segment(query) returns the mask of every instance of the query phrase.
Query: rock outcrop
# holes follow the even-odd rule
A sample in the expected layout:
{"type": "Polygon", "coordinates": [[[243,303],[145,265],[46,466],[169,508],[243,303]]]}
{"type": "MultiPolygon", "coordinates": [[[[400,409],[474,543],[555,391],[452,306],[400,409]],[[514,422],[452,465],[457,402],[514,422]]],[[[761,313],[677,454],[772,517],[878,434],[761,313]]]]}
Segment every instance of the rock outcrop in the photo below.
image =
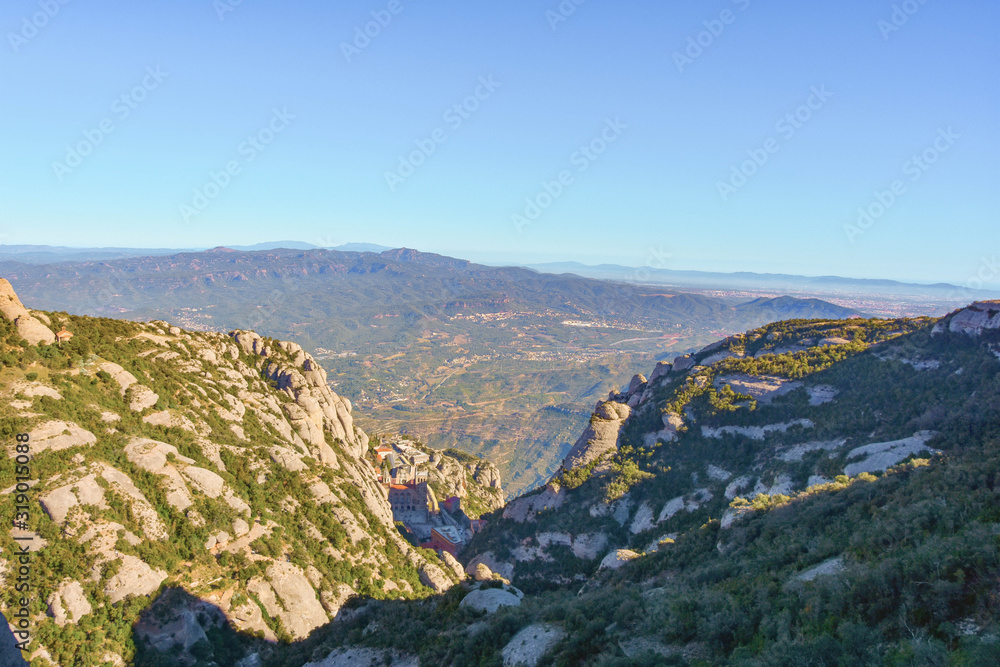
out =
{"type": "Polygon", "coordinates": [[[511,502],[504,508],[503,517],[521,523],[534,520],[535,515],[539,512],[560,507],[565,499],[566,490],[551,482],[539,493],[527,496],[523,496],[511,502]]]}
{"type": "Polygon", "coordinates": [[[620,431],[625,421],[631,413],[631,409],[628,405],[613,401],[598,402],[589,424],[562,463],[562,469],[567,471],[586,466],[608,453],[617,449],[620,431]]]}
{"type": "Polygon", "coordinates": [[[267,579],[254,579],[248,585],[248,590],[256,595],[270,615],[281,619],[285,628],[293,638],[300,639],[308,636],[311,631],[326,623],[329,619],[311,584],[302,569],[290,563],[276,562],[271,564],[266,573],[267,579]]]}
{"type": "MultiPolygon", "coordinates": [[[[296,344],[265,339],[253,332],[188,332],[161,322],[98,322],[53,315],[51,320],[74,330],[74,341],[87,343],[92,353],[81,361],[75,344],[7,367],[11,376],[0,392],[30,439],[35,465],[46,473],[29,484],[31,496],[58,527],[57,537],[44,539],[25,530],[16,537],[34,536],[32,550],[58,543],[83,556],[64,561],[66,579],[38,592],[48,604],[48,618],[36,618],[37,624],[70,625],[108,605],[167,591],[154,604],[153,625],[139,623],[134,630],[154,648],[176,656],[177,665],[196,664],[212,648],[205,638],[224,625],[274,641],[282,630],[296,640],[336,618],[355,591],[377,589],[403,598],[447,590],[466,575],[457,561],[414,548],[398,533],[386,492],[369,460],[368,437],[354,422],[351,401],[333,392],[316,360],[296,344]],[[254,569],[246,578],[234,576],[241,567],[254,569]]],[[[501,498],[499,478],[492,465],[447,459],[469,484],[501,498]]],[[[135,619],[112,617],[100,655],[127,654],[115,638],[129,636],[135,619]]],[[[3,313],[31,323],[19,300],[0,283],[3,313]]],[[[10,584],[11,556],[0,554],[0,585],[10,584]]],[[[22,491],[13,486],[0,494],[6,502],[22,491]]],[[[4,353],[17,355],[25,350],[8,342],[4,353]]],[[[11,437],[7,452],[16,455],[11,437]]]]}
{"type": "Polygon", "coordinates": [[[514,635],[502,651],[504,667],[535,667],[540,664],[542,659],[566,634],[560,627],[551,624],[541,623],[527,626],[514,635]]]}
{"type": "Polygon", "coordinates": [[[60,626],[78,622],[81,618],[92,612],[92,607],[80,582],[74,582],[62,583],[58,589],[51,594],[47,600],[48,614],[53,617],[56,624],[60,626]]]}
{"type": "Polygon", "coordinates": [[[621,567],[631,560],[638,558],[641,555],[631,550],[623,549],[619,549],[608,553],[600,563],[600,569],[617,569],[621,567]]]}
{"type": "Polygon", "coordinates": [[[942,332],[945,328],[952,332],[959,332],[974,336],[980,335],[982,331],[1000,329],[1000,300],[976,302],[952,315],[949,320],[940,323],[935,326],[934,332],[942,332]]]}
{"type": "Polygon", "coordinates": [[[47,450],[58,451],[80,446],[92,446],[97,440],[95,435],[73,423],[60,420],[51,420],[35,426],[29,433],[31,439],[33,451],[38,452],[47,450]]]}
{"type": "Polygon", "coordinates": [[[51,344],[56,341],[55,333],[30,313],[22,304],[9,281],[0,278],[0,312],[8,320],[14,323],[20,336],[26,340],[32,345],[36,345],[40,343],[51,344]]]}
{"type": "Polygon", "coordinates": [[[505,586],[504,588],[482,588],[469,592],[459,605],[492,614],[503,606],[519,606],[524,594],[512,587],[505,586]]]}

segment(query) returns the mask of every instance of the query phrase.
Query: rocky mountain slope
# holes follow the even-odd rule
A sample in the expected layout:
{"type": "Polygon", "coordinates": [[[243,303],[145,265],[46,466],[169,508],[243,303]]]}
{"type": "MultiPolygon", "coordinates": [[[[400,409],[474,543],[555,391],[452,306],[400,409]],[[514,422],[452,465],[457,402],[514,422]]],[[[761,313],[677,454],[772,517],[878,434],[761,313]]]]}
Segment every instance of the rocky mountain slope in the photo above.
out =
{"type": "Polygon", "coordinates": [[[461,498],[463,510],[470,518],[478,518],[482,515],[502,508],[504,498],[500,471],[490,462],[458,450],[436,450],[419,446],[420,449],[424,449],[430,453],[429,472],[429,484],[439,499],[445,499],[453,496],[461,498]]]}
{"type": "MultiPolygon", "coordinates": [[[[14,518],[17,504],[30,508],[17,527],[0,535],[0,600],[8,619],[20,608],[15,587],[19,545],[30,546],[32,596],[29,607],[34,665],[156,664],[158,654],[170,655],[170,664],[232,664],[237,659],[266,659],[274,639],[299,640],[337,617],[346,600],[355,594],[370,599],[417,599],[448,590],[462,573],[453,559],[444,562],[433,552],[412,547],[396,530],[385,490],[377,481],[368,436],[355,425],[351,400],[330,391],[324,369],[298,345],[245,332],[189,332],[159,321],[146,324],[26,310],[7,282],[0,280],[0,432],[7,454],[0,469],[0,504],[6,517],[14,518]],[[73,337],[55,344],[56,331],[73,337]],[[244,633],[244,644],[234,643],[234,633],[244,633]]],[[[437,454],[436,466],[466,494],[484,498],[483,511],[499,506],[499,477],[486,463],[437,454]]]]}
{"type": "MultiPolygon", "coordinates": [[[[997,664],[1000,660],[1000,309],[1000,302],[983,302],[936,320],[824,320],[781,322],[728,338],[656,369],[598,403],[590,424],[549,484],[507,504],[461,556],[479,584],[458,586],[427,606],[375,601],[358,607],[355,615],[283,654],[278,666],[299,667],[317,647],[363,652],[377,664],[481,664],[688,665],[997,664]],[[486,586],[497,604],[477,613],[486,586]],[[509,579],[526,594],[520,597],[493,578],[509,579]]],[[[322,666],[349,664],[332,655],[322,666]]]]}

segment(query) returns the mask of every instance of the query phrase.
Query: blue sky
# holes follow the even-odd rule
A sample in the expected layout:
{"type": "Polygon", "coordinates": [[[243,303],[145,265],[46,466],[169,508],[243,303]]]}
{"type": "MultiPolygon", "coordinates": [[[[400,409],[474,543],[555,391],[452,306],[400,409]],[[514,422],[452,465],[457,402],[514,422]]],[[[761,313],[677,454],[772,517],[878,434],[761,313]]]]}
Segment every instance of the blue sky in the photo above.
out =
{"type": "Polygon", "coordinates": [[[200,247],[294,239],[327,246],[356,241],[411,247],[483,261],[574,260],[685,269],[767,271],[968,283],[1000,288],[1000,225],[999,5],[983,0],[965,2],[850,0],[830,4],[717,0],[698,2],[521,1],[475,2],[409,0],[348,2],[231,0],[136,1],[8,0],[0,11],[0,111],[0,242],[85,246],[200,247]]]}

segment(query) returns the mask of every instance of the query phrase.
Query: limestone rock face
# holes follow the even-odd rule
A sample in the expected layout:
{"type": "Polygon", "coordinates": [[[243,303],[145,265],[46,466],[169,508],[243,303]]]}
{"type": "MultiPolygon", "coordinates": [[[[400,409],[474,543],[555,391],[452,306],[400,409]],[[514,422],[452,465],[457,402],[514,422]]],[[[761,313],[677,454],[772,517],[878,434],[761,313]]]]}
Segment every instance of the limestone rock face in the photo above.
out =
{"type": "Polygon", "coordinates": [[[201,491],[211,498],[217,498],[222,494],[225,482],[222,477],[211,471],[203,468],[192,466],[187,466],[183,471],[184,476],[191,481],[194,487],[201,491]]]}
{"type": "Polygon", "coordinates": [[[165,571],[151,568],[147,563],[134,556],[125,554],[122,558],[122,564],[120,570],[105,583],[104,592],[114,604],[130,595],[149,595],[156,591],[167,576],[165,571]]]}
{"type": "Polygon", "coordinates": [[[442,570],[433,564],[428,562],[421,567],[419,572],[421,581],[424,585],[434,589],[436,592],[443,592],[449,589],[453,585],[453,581],[446,576],[442,570]]]}
{"type": "Polygon", "coordinates": [[[542,623],[530,625],[524,628],[515,635],[504,648],[502,652],[505,667],[537,667],[546,653],[565,636],[565,631],[555,625],[542,623]]]}
{"type": "Polygon", "coordinates": [[[477,466],[474,476],[476,482],[485,487],[493,488],[501,490],[501,478],[499,470],[492,464],[483,465],[477,466]]]}
{"type": "Polygon", "coordinates": [[[159,399],[159,396],[149,388],[140,384],[136,384],[131,387],[130,401],[129,406],[131,410],[140,412],[155,405],[159,399]]]}
{"type": "Polygon", "coordinates": [[[565,490],[553,484],[548,484],[541,493],[529,496],[523,496],[511,502],[505,507],[503,515],[504,519],[511,519],[519,523],[535,520],[535,514],[541,511],[560,507],[564,501],[566,494],[565,490]]]}
{"type": "Polygon", "coordinates": [[[355,594],[355,591],[349,586],[345,584],[341,584],[337,588],[336,592],[325,590],[321,592],[321,603],[328,614],[330,618],[336,618],[342,608],[349,598],[355,594]]]}
{"type": "Polygon", "coordinates": [[[521,592],[512,587],[505,586],[503,589],[497,588],[478,589],[472,591],[461,601],[460,606],[465,606],[488,613],[494,613],[502,606],[520,606],[523,594],[517,595],[521,592]]]}
{"type": "Polygon", "coordinates": [[[61,400],[62,396],[56,389],[37,382],[20,382],[15,385],[15,393],[27,397],[31,398],[39,396],[47,396],[55,400],[61,400]]]}
{"type": "Polygon", "coordinates": [[[474,580],[478,582],[486,581],[490,581],[494,579],[494,574],[485,563],[480,562],[475,565],[474,571],[472,574],[474,580]]]}
{"type": "Polygon", "coordinates": [[[802,386],[802,383],[781,378],[768,376],[751,376],[744,374],[736,374],[727,376],[720,376],[715,379],[714,386],[720,389],[727,384],[737,393],[750,396],[762,403],[770,403],[773,398],[782,396],[802,386]]]}
{"type": "Polygon", "coordinates": [[[664,428],[659,431],[644,434],[644,441],[647,446],[651,446],[660,440],[667,442],[675,440],[679,431],[683,428],[684,424],[683,416],[675,412],[670,412],[663,415],[661,418],[664,428]]]}
{"type": "Polygon", "coordinates": [[[589,424],[564,460],[562,466],[567,471],[587,465],[607,453],[617,449],[620,431],[625,421],[631,413],[631,408],[627,405],[612,401],[598,403],[589,424]]]}
{"type": "Polygon", "coordinates": [[[42,423],[31,430],[30,435],[33,451],[40,452],[45,450],[56,451],[78,446],[90,446],[96,443],[96,436],[92,433],[71,422],[53,420],[42,423]]]}
{"type": "MultiPolygon", "coordinates": [[[[275,618],[298,640],[331,621],[355,592],[353,575],[346,582],[330,560],[372,572],[370,583],[387,592],[423,596],[426,586],[442,593],[466,577],[462,567],[449,554],[441,558],[412,547],[396,529],[386,493],[368,456],[368,438],[354,423],[351,402],[330,390],[323,369],[298,345],[265,340],[251,333],[188,332],[160,323],[123,322],[114,329],[115,345],[103,348],[106,358],[67,368],[48,367],[38,382],[14,377],[0,392],[23,418],[35,453],[43,457],[47,473],[33,485],[35,497],[60,530],[57,540],[72,544],[88,556],[88,572],[76,572],[82,583],[70,582],[43,592],[50,618],[36,621],[54,627],[93,617],[88,585],[104,591],[111,603],[154,594],[167,583],[162,596],[169,604],[143,616],[154,625],[132,628],[155,648],[176,657],[176,665],[195,664],[206,651],[205,638],[226,619],[242,631],[261,632],[266,640],[277,640],[275,618]],[[164,565],[145,556],[158,551],[171,536],[153,500],[180,510],[179,520],[202,530],[203,544],[224,570],[214,582],[188,563],[164,565]],[[278,500],[282,523],[254,513],[245,486],[264,485],[274,477],[288,476],[287,496],[278,500]],[[286,554],[305,537],[319,542],[325,559],[310,551],[305,562],[292,564],[279,552],[262,552],[254,542],[262,537],[278,541],[286,554]],[[421,586],[386,565],[393,554],[402,554],[420,574],[421,586]],[[244,562],[260,563],[263,569],[249,584],[229,575],[244,562]],[[64,410],[79,406],[82,421],[71,423],[64,410]],[[116,469],[110,462],[120,455],[128,460],[116,469]],[[317,519],[310,502],[320,505],[323,520],[317,519]],[[169,406],[154,407],[160,397],[169,398],[169,406]],[[367,545],[361,551],[338,541],[367,545]],[[61,404],[32,398],[47,395],[61,404]],[[93,433],[80,426],[93,423],[93,433]]],[[[489,492],[501,499],[499,474],[488,463],[448,457],[447,473],[470,490],[489,492]]],[[[115,633],[125,637],[123,619],[115,618],[115,633]]],[[[80,327],[78,341],[87,341],[87,329],[80,327]]],[[[33,546],[46,545],[38,535],[33,546]]]]}
{"type": "Polygon", "coordinates": [[[672,367],[672,373],[678,373],[683,372],[694,367],[695,363],[694,357],[691,355],[684,355],[686,356],[677,357],[674,361],[672,367]]]}
{"type": "Polygon", "coordinates": [[[143,417],[143,422],[151,425],[155,425],[167,427],[178,427],[193,432],[198,432],[194,423],[184,415],[177,414],[173,414],[169,411],[161,411],[143,417]]]}
{"type": "Polygon", "coordinates": [[[447,551],[442,551],[442,559],[445,563],[454,573],[460,580],[465,578],[466,576],[464,569],[455,557],[447,551]]]}
{"type": "Polygon", "coordinates": [[[948,329],[953,332],[960,332],[975,336],[981,334],[983,330],[1000,329],[1000,300],[975,302],[953,316],[948,324],[948,329]]]}
{"type": "Polygon", "coordinates": [[[75,623],[88,614],[92,613],[92,607],[86,596],[82,586],[78,581],[62,583],[47,599],[48,613],[58,625],[63,626],[69,623],[75,623]]]}
{"type": "Polygon", "coordinates": [[[190,464],[195,462],[191,459],[180,455],[176,447],[165,443],[143,438],[133,438],[125,448],[125,454],[132,463],[149,472],[167,477],[166,484],[167,488],[166,497],[168,502],[181,511],[185,510],[192,505],[191,495],[184,478],[173,464],[167,462],[169,454],[176,462],[190,464]]]}
{"type": "Polygon", "coordinates": [[[120,390],[120,394],[123,398],[130,387],[138,382],[135,376],[118,364],[111,362],[103,362],[98,366],[98,370],[107,372],[119,386],[120,390]]]}
{"type": "Polygon", "coordinates": [[[181,590],[169,589],[156,600],[151,608],[154,613],[144,614],[135,628],[136,635],[147,642],[158,651],[168,653],[172,650],[182,652],[207,639],[206,631],[223,625],[227,619],[215,605],[189,596],[181,590]]]}
{"type": "MultiPolygon", "coordinates": [[[[265,363],[262,369],[268,378],[276,382],[279,390],[285,392],[294,402],[284,406],[290,422],[303,440],[312,446],[315,458],[320,460],[333,459],[335,465],[335,455],[326,442],[326,434],[340,441],[350,455],[361,459],[367,446],[367,436],[362,437],[354,426],[351,402],[339,396],[329,388],[325,370],[307,353],[295,343],[281,341],[280,347],[292,357],[292,366],[275,362],[265,363]]],[[[270,356],[270,352],[260,337],[252,332],[236,331],[230,334],[245,353],[265,357],[270,356]]]]}
{"type": "Polygon", "coordinates": [[[491,572],[498,574],[505,579],[512,579],[514,572],[514,568],[512,564],[497,559],[492,552],[488,551],[475,557],[466,567],[466,572],[474,577],[477,573],[477,568],[479,564],[485,564],[491,572]]]}
{"type": "Polygon", "coordinates": [[[245,520],[241,518],[238,518],[233,521],[233,533],[237,538],[247,534],[250,532],[250,527],[245,520]]]}
{"type": "Polygon", "coordinates": [[[48,327],[35,317],[23,306],[9,281],[0,278],[0,312],[6,319],[15,323],[18,333],[32,345],[36,345],[40,343],[51,344],[56,341],[55,334],[48,327]]]}
{"type": "Polygon", "coordinates": [[[726,509],[720,521],[720,528],[723,530],[729,530],[735,522],[746,515],[753,513],[753,509],[748,506],[741,506],[739,507],[733,507],[726,509]]]}
{"type": "Polygon", "coordinates": [[[639,554],[633,551],[625,549],[618,549],[607,554],[601,562],[599,569],[617,569],[621,567],[629,561],[639,557],[639,554]]]}
{"type": "Polygon", "coordinates": [[[573,541],[572,548],[573,553],[579,558],[586,560],[593,560],[597,558],[607,546],[608,542],[608,538],[606,534],[602,533],[579,534],[573,541]]]}
{"type": "Polygon", "coordinates": [[[492,463],[482,460],[469,460],[463,461],[435,449],[431,454],[431,459],[426,468],[429,474],[429,481],[444,494],[439,500],[454,496],[464,499],[472,497],[488,512],[503,507],[503,498],[499,471],[492,463]]]}
{"type": "Polygon", "coordinates": [[[261,601],[271,615],[280,617],[285,627],[294,638],[304,638],[316,628],[328,622],[329,618],[303,570],[294,564],[283,562],[275,562],[267,568],[267,576],[269,584],[265,583],[259,586],[261,601]],[[272,591],[271,596],[267,592],[268,588],[272,591]]]}
{"type": "Polygon", "coordinates": [[[66,485],[53,490],[40,498],[42,506],[54,521],[59,524],[63,524],[69,512],[74,506],[86,504],[93,505],[102,509],[109,508],[104,499],[104,489],[97,483],[94,475],[88,475],[71,484],[66,485]]]}

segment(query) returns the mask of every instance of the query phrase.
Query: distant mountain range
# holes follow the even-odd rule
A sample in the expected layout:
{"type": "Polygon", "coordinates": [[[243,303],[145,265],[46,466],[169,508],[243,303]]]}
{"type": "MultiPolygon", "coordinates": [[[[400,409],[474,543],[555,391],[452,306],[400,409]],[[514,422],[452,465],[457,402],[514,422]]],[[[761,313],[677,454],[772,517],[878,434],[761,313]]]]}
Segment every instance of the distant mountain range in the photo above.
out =
{"type": "MultiPolygon", "coordinates": [[[[589,265],[573,261],[520,264],[519,266],[544,273],[559,274],[570,273],[581,277],[637,284],[667,285],[679,289],[737,291],[768,291],[796,296],[807,295],[821,298],[840,296],[870,296],[882,299],[899,299],[909,301],[932,301],[938,304],[929,314],[942,314],[953,307],[960,307],[973,300],[1000,298],[1000,291],[974,290],[948,283],[921,284],[882,279],[849,278],[838,276],[807,276],[788,274],[737,272],[733,273],[662,269],[611,264],[589,265]]],[[[136,248],[114,247],[82,248],[41,245],[0,245],[0,264],[8,262],[43,264],[67,262],[103,261],[148,256],[165,256],[205,251],[210,248],[136,248]]],[[[300,241],[285,240],[248,245],[228,245],[229,249],[247,252],[284,249],[295,250],[310,250],[325,249],[343,252],[382,253],[393,248],[373,243],[349,243],[327,248],[300,241]]],[[[502,268],[513,264],[491,264],[502,268]]]]}
{"type": "MultiPolygon", "coordinates": [[[[32,264],[45,264],[72,261],[103,261],[133,257],[160,256],[203,251],[209,248],[136,248],[114,247],[86,248],[40,245],[0,245],[0,262],[16,262],[32,264]]],[[[320,246],[298,241],[277,241],[244,246],[226,246],[233,250],[246,251],[272,250],[280,248],[302,250],[321,248],[320,246]]],[[[330,249],[349,252],[383,252],[390,247],[364,243],[347,243],[330,249]]]]}
{"type": "Polygon", "coordinates": [[[373,421],[362,424],[369,432],[406,431],[432,446],[460,448],[496,460],[511,494],[546,480],[586,421],[595,400],[632,376],[634,370],[694,349],[721,336],[779,320],[801,318],[844,318],[862,314],[856,309],[834,305],[818,299],[774,298],[729,298],[508,267],[497,268],[409,249],[369,252],[281,249],[249,252],[219,247],[205,252],[42,264],[0,263],[0,269],[31,307],[70,313],[165,321],[195,330],[253,329],[266,335],[299,341],[323,363],[339,390],[353,397],[373,421]]]}
{"type": "Polygon", "coordinates": [[[957,307],[967,304],[971,300],[1000,298],[1000,291],[974,290],[947,283],[922,284],[883,279],[863,279],[834,276],[805,276],[785,274],[741,272],[728,273],[631,267],[612,264],[588,265],[576,262],[553,262],[525,265],[527,267],[544,273],[568,273],[597,279],[667,285],[672,287],[723,290],[770,290],[790,294],[857,295],[870,295],[879,297],[918,298],[950,301],[957,307]]]}
{"type": "MultiPolygon", "coordinates": [[[[568,274],[556,275],[518,267],[488,267],[463,260],[405,248],[373,252],[283,248],[248,251],[239,248],[221,247],[203,251],[51,263],[1,262],[0,267],[20,292],[41,307],[98,314],[125,313],[137,317],[152,317],[174,308],[213,308],[212,327],[230,328],[245,324],[247,309],[272,300],[275,286],[290,296],[323,301],[322,318],[335,317],[334,328],[348,320],[365,323],[368,315],[391,314],[430,315],[549,309],[560,317],[620,318],[650,325],[684,322],[699,318],[697,326],[722,327],[762,316],[803,317],[846,317],[858,314],[858,310],[839,307],[814,299],[727,299],[674,292],[650,291],[648,285],[620,284],[568,274]]],[[[278,306],[295,308],[302,303],[288,298],[278,306]]]]}

